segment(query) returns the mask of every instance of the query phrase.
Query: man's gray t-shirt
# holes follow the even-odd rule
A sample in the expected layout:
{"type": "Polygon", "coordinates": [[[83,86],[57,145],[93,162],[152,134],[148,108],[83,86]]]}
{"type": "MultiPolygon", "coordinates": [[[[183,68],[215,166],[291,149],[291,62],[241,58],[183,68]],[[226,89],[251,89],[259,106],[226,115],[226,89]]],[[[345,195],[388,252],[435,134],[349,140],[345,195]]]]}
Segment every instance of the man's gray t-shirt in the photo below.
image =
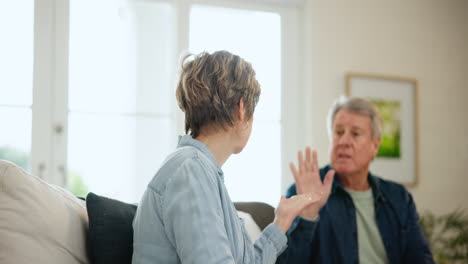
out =
{"type": "Polygon", "coordinates": [[[356,218],[358,237],[359,257],[360,263],[366,263],[381,264],[388,263],[387,257],[384,245],[376,222],[374,202],[372,189],[365,191],[354,191],[346,188],[345,190],[350,194],[356,209],[356,218]]]}

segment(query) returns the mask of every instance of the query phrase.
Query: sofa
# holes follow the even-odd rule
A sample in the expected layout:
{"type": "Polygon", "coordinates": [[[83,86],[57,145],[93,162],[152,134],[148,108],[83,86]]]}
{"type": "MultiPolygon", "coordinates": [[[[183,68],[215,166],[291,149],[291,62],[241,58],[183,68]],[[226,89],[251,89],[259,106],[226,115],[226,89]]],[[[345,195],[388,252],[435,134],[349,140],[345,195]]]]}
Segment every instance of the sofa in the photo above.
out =
{"type": "MultiPolygon", "coordinates": [[[[133,250],[133,235],[132,222],[137,206],[89,192],[86,198],[76,197],[65,189],[47,183],[41,179],[28,173],[11,162],[0,160],[0,263],[4,264],[55,263],[65,264],[110,263],[116,264],[123,263],[130,263],[133,250]]],[[[274,215],[274,208],[267,204],[259,202],[236,202],[235,206],[246,227],[249,234],[254,240],[267,225],[273,221],[274,215]]]]}

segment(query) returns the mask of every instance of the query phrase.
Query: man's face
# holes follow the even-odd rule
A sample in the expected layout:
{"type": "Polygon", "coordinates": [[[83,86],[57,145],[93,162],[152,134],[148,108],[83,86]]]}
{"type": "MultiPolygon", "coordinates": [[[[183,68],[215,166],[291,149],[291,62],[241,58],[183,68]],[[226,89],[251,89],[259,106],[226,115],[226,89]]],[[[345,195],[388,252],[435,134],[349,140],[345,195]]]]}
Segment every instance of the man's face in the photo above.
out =
{"type": "Polygon", "coordinates": [[[343,176],[351,175],[358,175],[364,173],[367,175],[370,163],[377,153],[380,142],[380,138],[372,139],[371,124],[371,120],[369,116],[351,112],[347,110],[341,109],[335,116],[332,128],[330,156],[331,165],[335,169],[337,173],[343,176]]]}

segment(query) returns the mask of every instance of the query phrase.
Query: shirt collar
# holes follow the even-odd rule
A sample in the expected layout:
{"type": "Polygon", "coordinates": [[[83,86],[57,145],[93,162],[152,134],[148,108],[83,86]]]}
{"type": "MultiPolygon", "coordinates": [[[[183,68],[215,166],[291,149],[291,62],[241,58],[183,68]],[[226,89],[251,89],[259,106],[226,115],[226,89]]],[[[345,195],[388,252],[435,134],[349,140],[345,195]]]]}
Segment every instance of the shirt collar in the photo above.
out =
{"type": "Polygon", "coordinates": [[[375,198],[377,202],[384,202],[385,200],[385,198],[381,190],[379,178],[369,173],[368,178],[368,180],[372,188],[375,198]]]}
{"type": "MultiPolygon", "coordinates": [[[[379,178],[375,176],[371,173],[369,171],[368,176],[368,180],[373,192],[375,199],[376,202],[384,202],[385,198],[381,190],[379,178]]],[[[333,184],[332,185],[332,191],[330,192],[334,193],[337,189],[345,190],[343,186],[336,175],[335,175],[333,184]]],[[[330,165],[325,166],[325,173],[322,174],[325,175],[328,170],[332,169],[330,165]]]]}
{"type": "Polygon", "coordinates": [[[207,146],[203,143],[195,139],[190,135],[182,135],[184,136],[179,136],[177,148],[185,147],[188,146],[193,147],[200,151],[204,156],[208,158],[208,159],[217,170],[218,174],[224,182],[224,174],[222,170],[218,164],[214,156],[207,146]]]}

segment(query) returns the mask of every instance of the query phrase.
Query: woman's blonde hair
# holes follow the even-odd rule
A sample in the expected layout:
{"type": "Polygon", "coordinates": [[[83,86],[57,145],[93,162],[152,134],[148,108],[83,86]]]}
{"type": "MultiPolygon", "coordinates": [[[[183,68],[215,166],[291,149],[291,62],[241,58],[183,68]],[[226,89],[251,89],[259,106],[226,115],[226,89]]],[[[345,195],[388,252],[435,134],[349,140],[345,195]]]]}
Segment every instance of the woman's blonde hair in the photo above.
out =
{"type": "Polygon", "coordinates": [[[211,54],[207,52],[194,56],[193,60],[189,60],[193,55],[188,55],[183,58],[181,67],[179,80],[176,91],[176,95],[179,107],[185,114],[185,132],[190,134],[195,138],[199,136],[201,128],[206,125],[213,125],[213,127],[225,129],[229,126],[232,126],[237,119],[236,115],[239,105],[240,100],[242,99],[246,110],[247,117],[251,119],[260,94],[260,86],[255,76],[255,72],[250,64],[240,57],[232,54],[226,51],[218,51],[211,54]]]}

